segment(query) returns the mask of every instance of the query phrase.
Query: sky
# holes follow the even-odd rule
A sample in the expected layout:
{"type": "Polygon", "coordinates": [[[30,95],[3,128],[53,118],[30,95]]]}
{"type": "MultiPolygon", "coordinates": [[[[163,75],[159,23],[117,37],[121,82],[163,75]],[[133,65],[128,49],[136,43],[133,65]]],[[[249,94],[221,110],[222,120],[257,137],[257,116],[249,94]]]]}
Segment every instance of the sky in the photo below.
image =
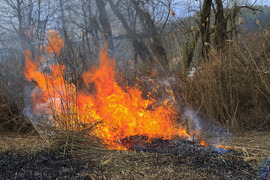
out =
{"type": "MultiPolygon", "coordinates": [[[[201,0],[174,0],[173,3],[174,5],[172,7],[175,12],[177,16],[182,17],[186,17],[191,15],[194,14],[194,10],[197,9],[198,9],[200,3],[198,2],[201,0]]],[[[237,0],[238,2],[243,1],[245,4],[245,2],[249,2],[251,4],[256,2],[256,5],[266,5],[270,6],[270,0],[237,0]]],[[[228,1],[230,0],[225,0],[225,2],[228,1]]],[[[203,2],[203,0],[200,1],[203,2]]]]}
{"type": "MultiPolygon", "coordinates": [[[[257,4],[260,5],[270,5],[270,0],[257,0],[257,4]]],[[[255,0],[250,0],[250,2],[255,2],[255,0]]]]}
{"type": "MultiPolygon", "coordinates": [[[[245,1],[249,1],[251,3],[257,2],[258,5],[270,5],[270,0],[243,0],[245,1]]],[[[185,3],[195,1],[193,0],[174,0],[174,2],[185,3]]]]}

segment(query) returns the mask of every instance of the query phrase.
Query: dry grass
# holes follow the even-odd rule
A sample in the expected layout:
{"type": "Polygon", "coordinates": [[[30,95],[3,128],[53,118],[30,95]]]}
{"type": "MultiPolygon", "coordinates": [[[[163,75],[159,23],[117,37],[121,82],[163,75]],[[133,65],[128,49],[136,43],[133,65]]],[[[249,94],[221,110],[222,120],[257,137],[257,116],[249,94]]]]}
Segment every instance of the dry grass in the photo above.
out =
{"type": "Polygon", "coordinates": [[[6,132],[25,133],[29,133],[33,131],[34,129],[31,123],[31,122],[28,121],[22,113],[22,109],[19,108],[17,104],[10,99],[7,92],[5,90],[1,89],[0,92],[0,129],[2,132],[6,132]]]}
{"type": "Polygon", "coordinates": [[[270,157],[270,141],[269,143],[270,133],[268,132],[262,132],[254,131],[250,131],[248,132],[240,133],[236,134],[232,142],[232,145],[235,146],[243,148],[249,153],[245,155],[248,157],[257,157],[260,159],[270,157]]]}
{"type": "Polygon", "coordinates": [[[196,72],[192,78],[185,76],[179,76],[180,84],[185,85],[181,92],[185,102],[191,104],[204,118],[216,121],[218,124],[230,129],[266,129],[270,127],[270,59],[270,43],[269,39],[263,34],[258,33],[244,40],[240,40],[240,42],[228,42],[226,46],[221,52],[217,52],[213,49],[211,53],[209,62],[202,62],[196,72]]]}

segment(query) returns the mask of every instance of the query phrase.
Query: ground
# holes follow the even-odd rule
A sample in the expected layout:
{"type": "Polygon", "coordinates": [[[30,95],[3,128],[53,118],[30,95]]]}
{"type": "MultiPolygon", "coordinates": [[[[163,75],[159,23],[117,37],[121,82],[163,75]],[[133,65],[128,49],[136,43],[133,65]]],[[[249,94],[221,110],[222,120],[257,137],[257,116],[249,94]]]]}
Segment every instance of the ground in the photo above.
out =
{"type": "MultiPolygon", "coordinates": [[[[127,179],[242,179],[242,174],[244,179],[259,179],[259,171],[266,159],[270,160],[270,132],[261,132],[253,131],[242,133],[234,134],[232,142],[232,146],[235,146],[237,150],[235,154],[223,154],[219,156],[220,160],[214,158],[210,161],[218,160],[217,165],[221,164],[221,169],[214,168],[210,166],[204,167],[198,167],[198,166],[191,157],[181,156],[177,156],[169,153],[165,154],[142,152],[115,151],[109,150],[100,147],[74,148],[76,149],[72,154],[72,159],[79,160],[84,162],[77,174],[78,179],[120,179],[118,178],[127,179]],[[226,160],[234,158],[234,163],[245,162],[252,167],[252,170],[244,170],[239,174],[230,174],[229,171],[223,170],[222,161],[231,162],[226,160]]],[[[0,144],[1,152],[14,151],[26,154],[37,152],[44,150],[55,149],[55,145],[50,144],[44,137],[37,134],[30,134],[26,135],[7,133],[2,133],[0,136],[0,144]]]]}

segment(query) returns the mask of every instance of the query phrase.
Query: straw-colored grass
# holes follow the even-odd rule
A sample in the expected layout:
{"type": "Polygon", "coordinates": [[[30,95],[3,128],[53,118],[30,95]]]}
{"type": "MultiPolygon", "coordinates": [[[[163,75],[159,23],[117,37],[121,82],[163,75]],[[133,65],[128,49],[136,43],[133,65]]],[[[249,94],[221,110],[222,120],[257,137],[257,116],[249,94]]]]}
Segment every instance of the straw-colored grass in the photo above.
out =
{"type": "Polygon", "coordinates": [[[199,67],[193,77],[179,76],[180,82],[184,87],[181,92],[185,102],[193,106],[199,113],[205,119],[213,120],[229,129],[240,129],[244,130],[257,129],[265,129],[270,127],[270,43],[269,38],[262,33],[257,33],[239,40],[239,42],[229,41],[221,52],[216,52],[213,48],[210,57],[210,61],[200,63],[199,67]]]}

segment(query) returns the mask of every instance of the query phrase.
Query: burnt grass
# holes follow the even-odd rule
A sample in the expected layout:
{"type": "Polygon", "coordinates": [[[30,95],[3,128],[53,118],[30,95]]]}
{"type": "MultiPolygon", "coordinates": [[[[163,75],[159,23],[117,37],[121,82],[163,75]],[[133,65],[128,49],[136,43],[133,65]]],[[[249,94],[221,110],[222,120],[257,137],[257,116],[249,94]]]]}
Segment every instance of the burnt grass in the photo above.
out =
{"type": "Polygon", "coordinates": [[[0,178],[3,179],[62,179],[66,179],[79,178],[78,173],[80,173],[86,163],[81,161],[81,162],[77,160],[73,160],[70,155],[64,155],[59,151],[54,151],[46,152],[44,151],[36,152],[33,154],[22,155],[17,152],[8,151],[0,153],[0,178]]]}
{"type": "Polygon", "coordinates": [[[130,137],[132,138],[120,140],[123,145],[128,143],[131,151],[103,151],[99,150],[93,151],[76,151],[76,153],[64,153],[60,150],[42,151],[31,153],[21,154],[15,151],[6,151],[0,153],[0,179],[120,179],[188,179],[256,179],[257,175],[256,171],[249,164],[244,161],[239,152],[232,150],[225,152],[217,152],[214,148],[202,146],[194,142],[182,140],[162,140],[158,139],[150,142],[145,142],[142,137],[130,137]]]}

